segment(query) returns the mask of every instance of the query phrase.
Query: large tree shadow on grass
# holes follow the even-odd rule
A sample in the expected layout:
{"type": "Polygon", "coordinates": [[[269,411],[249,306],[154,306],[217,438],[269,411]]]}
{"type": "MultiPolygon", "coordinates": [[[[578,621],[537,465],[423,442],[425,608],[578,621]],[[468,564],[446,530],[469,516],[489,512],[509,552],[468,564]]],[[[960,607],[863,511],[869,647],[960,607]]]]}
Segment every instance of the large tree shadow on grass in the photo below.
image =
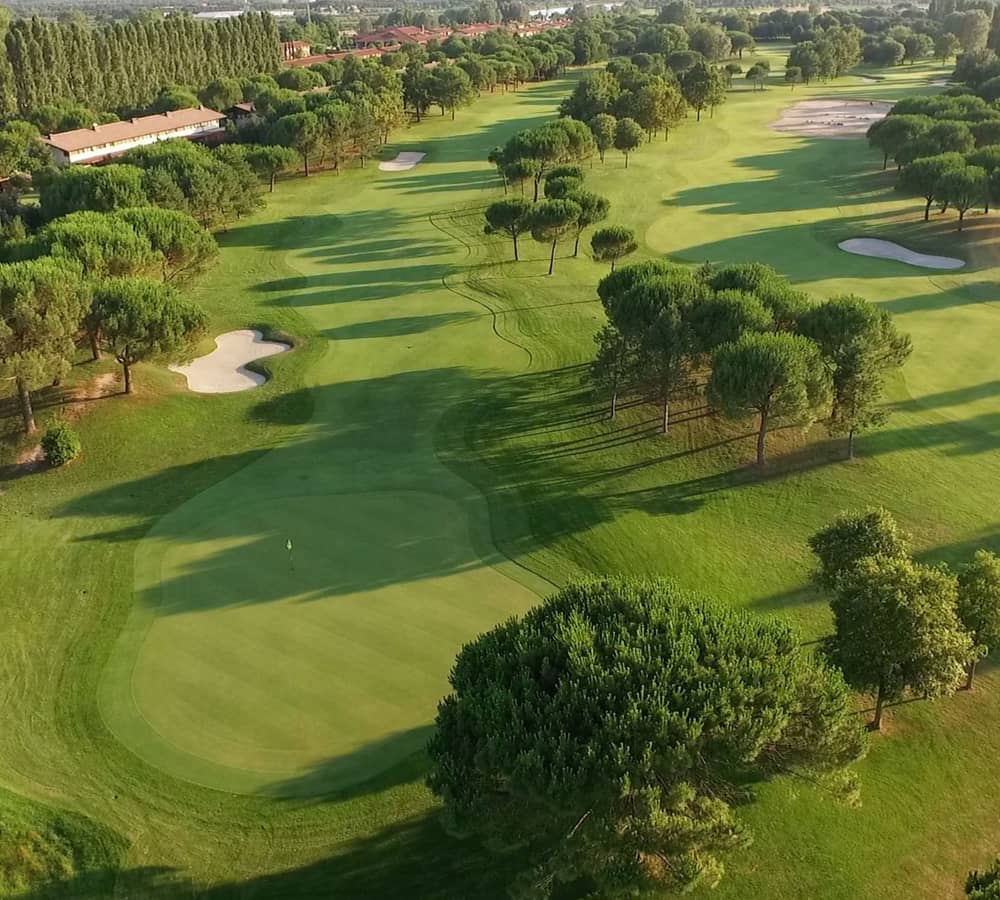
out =
{"type": "Polygon", "coordinates": [[[750,215],[844,207],[873,202],[892,185],[884,174],[859,163],[859,156],[844,153],[841,143],[816,139],[769,152],[736,158],[732,164],[747,171],[740,180],[682,189],[664,201],[666,205],[705,207],[706,213],[719,215],[739,214],[750,215]]]}
{"type": "Polygon", "coordinates": [[[370,836],[345,842],[331,855],[310,864],[279,872],[201,887],[180,871],[153,867],[88,872],[70,880],[56,881],[14,895],[15,900],[107,900],[115,896],[138,900],[362,900],[472,900],[507,900],[504,885],[509,882],[516,859],[491,856],[472,842],[450,839],[434,816],[422,816],[397,823],[370,836]]]}
{"type": "Polygon", "coordinates": [[[337,802],[375,793],[399,785],[421,780],[427,772],[429,760],[424,749],[435,728],[429,724],[392,734],[379,741],[367,744],[353,753],[336,756],[322,761],[303,774],[270,784],[259,791],[260,795],[280,800],[310,803],[337,802]],[[384,754],[398,761],[372,775],[370,761],[372,754],[384,754]],[[345,785],[332,789],[330,785],[345,785]]]}

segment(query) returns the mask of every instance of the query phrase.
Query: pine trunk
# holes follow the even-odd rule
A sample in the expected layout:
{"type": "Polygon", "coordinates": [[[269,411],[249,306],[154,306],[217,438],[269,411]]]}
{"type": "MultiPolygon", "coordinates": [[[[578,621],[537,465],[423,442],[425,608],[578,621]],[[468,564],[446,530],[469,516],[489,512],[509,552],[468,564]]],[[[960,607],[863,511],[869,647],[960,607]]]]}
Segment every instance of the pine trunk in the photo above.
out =
{"type": "Polygon", "coordinates": [[[609,418],[613,420],[616,416],[617,408],[617,403],[618,395],[617,386],[615,386],[612,393],[611,400],[610,413],[609,418]]]}
{"type": "Polygon", "coordinates": [[[519,257],[518,242],[517,234],[513,234],[514,261],[519,261],[519,257]]]}
{"type": "Polygon", "coordinates": [[[554,258],[556,250],[557,243],[554,239],[551,246],[549,267],[548,271],[548,275],[552,275],[554,267],[554,258]]]}
{"type": "Polygon", "coordinates": [[[272,172],[270,176],[269,187],[269,192],[273,193],[274,191],[276,179],[276,173],[272,172]]]}
{"type": "Polygon", "coordinates": [[[664,435],[669,433],[669,400],[664,399],[663,406],[662,431],[664,435]]]}
{"type": "Polygon", "coordinates": [[[929,211],[931,207],[933,201],[933,197],[928,198],[925,206],[924,217],[924,221],[929,221],[929,211]]]}
{"type": "Polygon", "coordinates": [[[884,688],[880,683],[877,694],[875,710],[873,719],[869,726],[871,731],[881,731],[882,716],[884,704],[884,688]]]}
{"type": "Polygon", "coordinates": [[[573,255],[574,258],[578,257],[578,252],[580,239],[582,231],[578,231],[575,239],[573,255]]]}
{"type": "Polygon", "coordinates": [[[964,689],[967,691],[971,691],[973,686],[977,665],[977,660],[974,659],[969,663],[967,671],[967,680],[964,689]]]}
{"type": "Polygon", "coordinates": [[[132,376],[130,364],[122,362],[124,385],[124,394],[132,394],[132,376]]]}
{"type": "Polygon", "coordinates": [[[854,429],[850,429],[848,433],[848,441],[847,445],[848,449],[848,459],[853,460],[855,456],[855,433],[854,429]]]}
{"type": "Polygon", "coordinates": [[[16,379],[16,387],[23,423],[25,433],[28,434],[35,432],[36,428],[31,400],[30,391],[25,380],[20,377],[16,379]]]}
{"type": "Polygon", "coordinates": [[[763,410],[760,414],[760,425],[757,438],[757,466],[763,466],[765,462],[766,441],[768,425],[768,412],[763,410]]]}
{"type": "Polygon", "coordinates": [[[96,329],[95,331],[88,334],[88,338],[90,345],[93,361],[97,361],[101,359],[101,352],[96,329]]]}

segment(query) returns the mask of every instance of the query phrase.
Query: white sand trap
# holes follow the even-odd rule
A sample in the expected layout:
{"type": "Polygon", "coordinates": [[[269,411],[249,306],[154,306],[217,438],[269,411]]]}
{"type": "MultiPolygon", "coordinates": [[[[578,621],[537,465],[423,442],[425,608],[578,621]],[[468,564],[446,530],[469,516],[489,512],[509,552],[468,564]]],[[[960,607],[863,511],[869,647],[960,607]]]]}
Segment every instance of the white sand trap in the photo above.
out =
{"type": "Polygon", "coordinates": [[[290,345],[280,342],[263,340],[262,332],[254,330],[239,330],[222,334],[215,339],[216,349],[207,355],[196,359],[188,365],[182,366],[170,365],[169,370],[185,375],[190,390],[199,393],[232,393],[257,387],[268,381],[265,375],[245,369],[247,363],[291,350],[290,345]]]}
{"type": "Polygon", "coordinates": [[[863,76],[858,76],[862,83],[869,84],[875,84],[879,83],[879,79],[868,76],[861,75],[863,76]]]}
{"type": "Polygon", "coordinates": [[[839,248],[849,253],[898,261],[914,266],[926,268],[947,270],[961,268],[966,264],[962,259],[917,253],[890,241],[876,239],[858,238],[846,240],[838,244],[839,248]]]}
{"type": "Polygon", "coordinates": [[[891,103],[881,101],[828,99],[824,100],[806,100],[796,103],[784,110],[781,116],[771,127],[776,131],[811,137],[851,138],[864,136],[871,124],[884,118],[892,107],[891,103]]]}
{"type": "Polygon", "coordinates": [[[394,160],[381,162],[378,169],[385,171],[406,171],[412,169],[424,158],[426,154],[422,152],[400,152],[394,160]]]}

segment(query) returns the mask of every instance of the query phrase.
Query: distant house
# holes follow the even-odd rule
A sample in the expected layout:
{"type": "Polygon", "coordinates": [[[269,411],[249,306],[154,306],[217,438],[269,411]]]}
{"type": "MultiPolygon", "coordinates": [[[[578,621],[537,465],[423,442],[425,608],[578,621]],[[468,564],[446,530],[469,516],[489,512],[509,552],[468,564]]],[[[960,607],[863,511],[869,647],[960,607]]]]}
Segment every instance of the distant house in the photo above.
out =
{"type": "Polygon", "coordinates": [[[225,115],[203,107],[178,110],[117,122],[48,135],[42,140],[48,146],[55,166],[63,166],[73,163],[99,163],[120,155],[133,148],[175,138],[186,138],[214,142],[223,139],[225,115]]]}
{"type": "Polygon", "coordinates": [[[309,57],[312,49],[310,42],[298,40],[282,42],[282,57],[284,61],[287,61],[309,57]]]}
{"type": "Polygon", "coordinates": [[[450,33],[450,29],[429,29],[413,26],[393,26],[366,33],[359,33],[354,36],[355,47],[362,48],[383,47],[388,45],[411,44],[425,45],[433,39],[444,40],[450,33]]]}
{"type": "Polygon", "coordinates": [[[398,45],[391,47],[359,49],[322,54],[286,61],[284,66],[291,67],[300,67],[313,65],[352,56],[362,57],[379,56],[386,52],[398,49],[398,45]]]}
{"type": "Polygon", "coordinates": [[[255,107],[252,102],[241,102],[226,110],[226,117],[235,125],[237,129],[242,129],[252,124],[258,119],[255,107]]]}

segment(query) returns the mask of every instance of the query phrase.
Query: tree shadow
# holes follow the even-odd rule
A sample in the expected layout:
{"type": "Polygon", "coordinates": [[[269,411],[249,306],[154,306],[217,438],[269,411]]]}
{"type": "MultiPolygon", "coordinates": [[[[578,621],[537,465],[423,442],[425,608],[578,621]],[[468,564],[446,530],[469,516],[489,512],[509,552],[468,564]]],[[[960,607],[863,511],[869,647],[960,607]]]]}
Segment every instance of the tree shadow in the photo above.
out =
{"type": "Polygon", "coordinates": [[[427,193],[440,194],[493,188],[497,181],[496,172],[484,164],[458,173],[452,170],[443,172],[404,176],[398,176],[386,181],[377,183],[375,188],[410,194],[423,194],[427,193]]]}
{"type": "MultiPolygon", "coordinates": [[[[354,265],[367,262],[391,262],[395,266],[400,256],[401,241],[397,238],[372,240],[349,240],[342,244],[332,243],[302,254],[305,258],[322,259],[331,264],[343,264],[354,265]]],[[[448,241],[424,240],[406,243],[405,254],[408,259],[432,256],[453,252],[454,246],[448,241]]]]}
{"type": "Polygon", "coordinates": [[[480,318],[480,314],[469,312],[457,312],[378,319],[327,329],[321,333],[332,340],[346,340],[372,338],[397,337],[422,333],[452,324],[480,318]]]}
{"type": "Polygon", "coordinates": [[[341,843],[329,857],[295,868],[202,888],[178,870],[152,867],[92,871],[67,880],[54,881],[14,895],[16,900],[107,900],[111,896],[141,898],[145,900],[282,900],[332,898],[376,900],[396,900],[402,896],[414,900],[452,900],[475,897],[479,900],[507,900],[505,889],[517,864],[516,858],[490,855],[474,842],[449,838],[435,816],[426,815],[404,820],[374,834],[341,843]]]}
{"type": "MultiPolygon", "coordinates": [[[[303,216],[292,216],[276,221],[267,219],[237,225],[217,237],[221,246],[254,247],[273,249],[292,249],[299,251],[336,243],[341,232],[345,235],[345,246],[354,245],[353,237],[357,235],[384,233],[397,228],[418,216],[414,214],[403,214],[397,209],[378,208],[351,212],[325,213],[303,216]]],[[[317,181],[334,176],[317,176],[317,181]]]]}
{"type": "Polygon", "coordinates": [[[341,801],[381,791],[398,785],[418,781],[426,773],[428,764],[425,748],[434,730],[433,724],[394,733],[376,742],[371,742],[353,752],[333,757],[318,763],[306,773],[268,785],[259,791],[261,795],[280,800],[313,803],[341,801]],[[399,760],[371,776],[372,771],[378,768],[372,763],[378,759],[399,760]],[[331,790],[330,784],[347,785],[331,790]]]}

